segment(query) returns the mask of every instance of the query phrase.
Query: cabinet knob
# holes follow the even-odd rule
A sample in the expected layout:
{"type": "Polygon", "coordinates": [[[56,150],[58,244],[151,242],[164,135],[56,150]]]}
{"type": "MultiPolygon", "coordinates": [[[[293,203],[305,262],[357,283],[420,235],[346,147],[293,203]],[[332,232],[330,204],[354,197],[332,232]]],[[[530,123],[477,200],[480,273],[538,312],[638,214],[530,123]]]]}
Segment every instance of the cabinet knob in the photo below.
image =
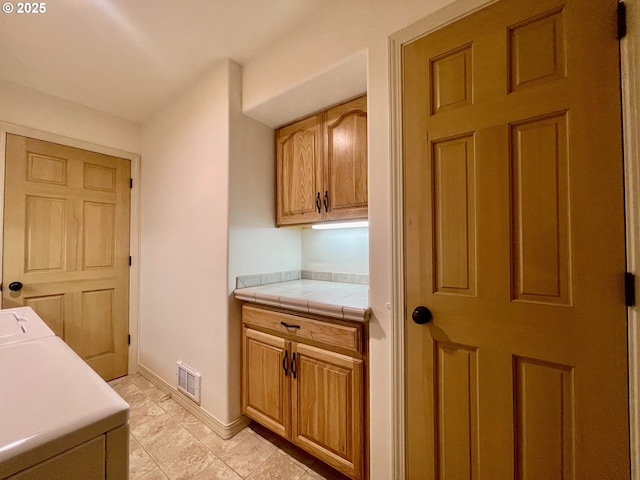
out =
{"type": "Polygon", "coordinates": [[[13,281],[15,282],[11,282],[8,287],[10,291],[19,291],[22,289],[23,285],[22,283],[18,281],[13,281]]]}
{"type": "Polygon", "coordinates": [[[320,192],[318,192],[317,195],[315,202],[316,203],[316,207],[318,211],[318,213],[321,213],[321,205],[320,192]]]}

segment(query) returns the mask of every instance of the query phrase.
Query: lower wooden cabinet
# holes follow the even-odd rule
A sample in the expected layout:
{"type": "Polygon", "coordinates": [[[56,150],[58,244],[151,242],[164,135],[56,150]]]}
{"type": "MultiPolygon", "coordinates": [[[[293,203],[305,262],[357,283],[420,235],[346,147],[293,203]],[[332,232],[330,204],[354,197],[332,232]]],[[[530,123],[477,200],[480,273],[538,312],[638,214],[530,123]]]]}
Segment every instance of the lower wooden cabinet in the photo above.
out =
{"type": "Polygon", "coordinates": [[[351,478],[360,480],[366,478],[366,426],[365,369],[366,363],[364,326],[360,324],[351,325],[308,318],[246,305],[243,308],[243,352],[242,395],[243,411],[246,415],[322,460],[351,478]],[[334,341],[327,331],[340,326],[334,341]],[[345,337],[355,339],[352,345],[345,348],[345,337]]]}

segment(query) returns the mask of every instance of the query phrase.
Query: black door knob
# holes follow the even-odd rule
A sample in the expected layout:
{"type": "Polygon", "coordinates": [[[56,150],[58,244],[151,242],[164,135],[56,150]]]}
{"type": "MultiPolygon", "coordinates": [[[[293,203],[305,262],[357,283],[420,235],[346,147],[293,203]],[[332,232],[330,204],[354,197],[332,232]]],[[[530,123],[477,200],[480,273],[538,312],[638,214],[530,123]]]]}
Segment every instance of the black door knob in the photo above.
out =
{"type": "Polygon", "coordinates": [[[427,323],[432,320],[433,316],[430,310],[423,306],[419,306],[415,308],[412,314],[412,320],[417,324],[423,324],[427,323]]]}
{"type": "Polygon", "coordinates": [[[22,289],[23,285],[21,282],[16,281],[9,284],[8,288],[12,291],[18,291],[22,289]]]}

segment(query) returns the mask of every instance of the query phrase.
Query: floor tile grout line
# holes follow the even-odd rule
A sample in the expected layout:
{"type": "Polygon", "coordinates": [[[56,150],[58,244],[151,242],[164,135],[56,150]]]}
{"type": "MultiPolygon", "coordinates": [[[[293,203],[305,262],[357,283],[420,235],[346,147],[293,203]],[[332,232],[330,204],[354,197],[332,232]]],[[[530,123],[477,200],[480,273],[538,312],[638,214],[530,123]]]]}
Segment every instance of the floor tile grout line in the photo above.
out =
{"type": "Polygon", "coordinates": [[[137,437],[131,433],[130,434],[136,441],[149,457],[156,467],[159,468],[168,478],[168,476],[160,466],[160,465],[154,458],[137,437]]]}
{"type": "MultiPolygon", "coordinates": [[[[250,473],[249,476],[245,477],[247,480],[251,480],[251,476],[264,464],[276,454],[278,454],[281,450],[276,447],[276,450],[250,473]]],[[[289,457],[286,459],[294,465],[297,466],[297,462],[293,462],[290,457],[286,452],[282,452],[285,456],[289,457]]],[[[302,474],[295,480],[299,480],[301,478],[307,473],[308,469],[303,469],[302,474]]],[[[254,432],[257,437],[262,438],[260,435],[254,432]]]]}
{"type": "MultiPolygon", "coordinates": [[[[170,412],[165,411],[166,414],[181,428],[191,437],[192,437],[196,444],[200,444],[210,452],[217,458],[225,462],[210,449],[192,434],[181,422],[177,420],[172,416],[170,412]]],[[[145,450],[150,456],[155,463],[162,469],[161,463],[156,461],[154,457],[145,449],[145,450]]],[[[136,439],[141,446],[144,445],[137,438],[136,439]]],[[[164,473],[168,476],[168,474],[164,473]]]]}
{"type": "Polygon", "coordinates": [[[249,480],[251,476],[252,475],[264,464],[276,453],[278,452],[276,451],[274,451],[262,462],[251,471],[247,477],[242,477],[249,480]]]}

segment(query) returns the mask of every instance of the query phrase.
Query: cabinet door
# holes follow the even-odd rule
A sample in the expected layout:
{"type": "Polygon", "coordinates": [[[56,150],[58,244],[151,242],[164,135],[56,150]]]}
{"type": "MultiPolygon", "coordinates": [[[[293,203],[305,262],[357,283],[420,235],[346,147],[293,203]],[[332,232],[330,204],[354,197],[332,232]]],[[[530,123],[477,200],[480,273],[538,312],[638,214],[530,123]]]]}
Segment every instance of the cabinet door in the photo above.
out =
{"type": "Polygon", "coordinates": [[[365,96],[327,110],[324,125],[324,146],[326,185],[325,190],[322,194],[324,203],[325,193],[327,208],[326,219],[339,219],[368,218],[368,165],[366,96],[365,96]]]}
{"type": "Polygon", "coordinates": [[[292,365],[292,441],[330,465],[354,479],[364,478],[364,430],[363,365],[361,360],[307,345],[293,343],[292,348],[294,355],[292,365]]]}
{"type": "Polygon", "coordinates": [[[289,343],[283,339],[279,337],[243,327],[242,404],[244,414],[284,437],[288,438],[290,426],[290,358],[289,343]]]}
{"type": "Polygon", "coordinates": [[[321,220],[323,214],[317,206],[322,206],[323,177],[321,152],[322,146],[322,115],[318,114],[282,128],[276,132],[277,181],[277,224],[282,225],[308,223],[321,220]]]}

